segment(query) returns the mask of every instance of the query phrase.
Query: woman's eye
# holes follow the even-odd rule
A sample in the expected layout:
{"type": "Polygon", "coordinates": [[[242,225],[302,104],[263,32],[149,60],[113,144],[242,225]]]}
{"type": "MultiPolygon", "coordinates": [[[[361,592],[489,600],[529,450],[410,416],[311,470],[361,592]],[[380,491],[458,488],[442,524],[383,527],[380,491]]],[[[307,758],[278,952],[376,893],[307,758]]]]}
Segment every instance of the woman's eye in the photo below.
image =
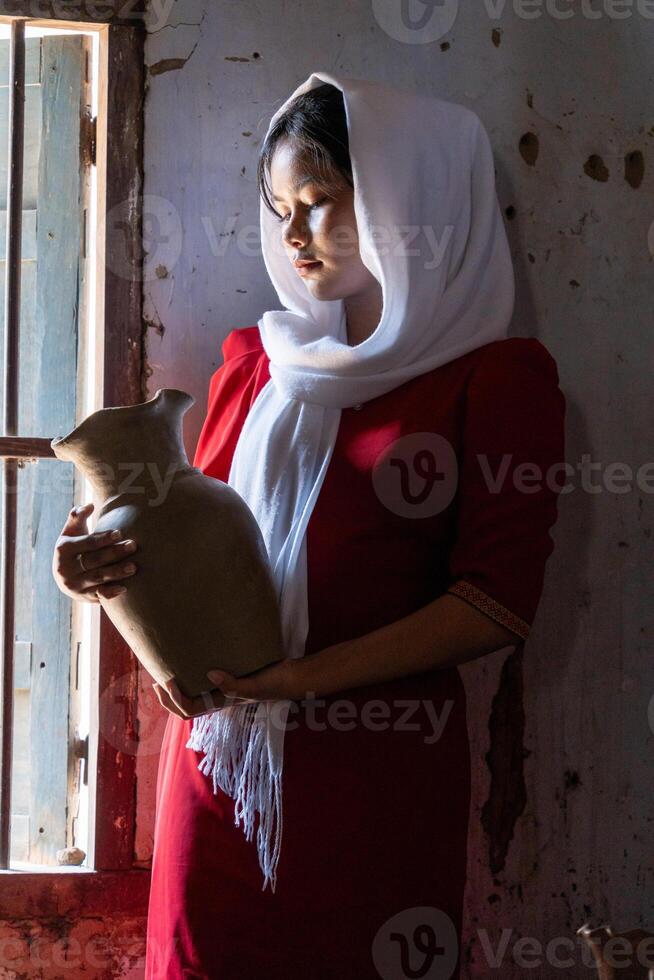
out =
{"type": "MultiPolygon", "coordinates": [[[[313,210],[323,205],[328,199],[326,196],[313,204],[308,206],[309,210],[313,210]]],[[[283,215],[281,216],[276,216],[276,220],[282,224],[290,215],[283,215]]]]}

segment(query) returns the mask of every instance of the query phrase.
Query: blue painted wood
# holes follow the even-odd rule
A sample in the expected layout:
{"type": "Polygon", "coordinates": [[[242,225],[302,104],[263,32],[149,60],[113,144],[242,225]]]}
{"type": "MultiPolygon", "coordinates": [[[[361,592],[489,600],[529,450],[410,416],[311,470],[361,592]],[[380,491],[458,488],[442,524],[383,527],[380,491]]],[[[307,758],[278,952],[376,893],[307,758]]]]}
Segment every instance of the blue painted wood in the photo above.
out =
{"type": "MultiPolygon", "coordinates": [[[[26,103],[25,174],[19,363],[19,433],[23,436],[51,437],[74,427],[76,418],[83,207],[80,162],[80,121],[85,59],[83,36],[28,38],[26,103]]],[[[67,846],[70,754],[71,600],[59,591],[51,572],[54,543],[73,503],[74,481],[73,467],[58,460],[42,459],[19,470],[17,546],[16,638],[22,649],[31,644],[30,688],[15,692],[16,738],[12,776],[12,811],[15,831],[25,830],[27,839],[12,839],[12,859],[56,866],[56,850],[67,846]],[[29,697],[29,713],[25,713],[25,697],[29,697]]],[[[5,45],[0,46],[0,111],[0,159],[6,140],[6,73],[4,69],[5,45]]],[[[4,264],[4,211],[0,216],[0,273],[4,264]]]]}
{"type": "MultiPolygon", "coordinates": [[[[36,281],[34,323],[33,385],[36,389],[32,433],[39,436],[68,431],[75,425],[77,400],[80,290],[83,231],[82,175],[80,169],[80,119],[85,65],[84,38],[79,36],[41,38],[41,115],[36,234],[36,281]]],[[[69,711],[71,652],[71,600],[60,592],[51,574],[53,546],[73,502],[73,474],[62,484],[60,460],[41,460],[31,468],[35,476],[32,516],[33,672],[31,694],[31,767],[29,860],[47,864],[56,864],[56,850],[66,846],[69,752],[69,711]]]]}

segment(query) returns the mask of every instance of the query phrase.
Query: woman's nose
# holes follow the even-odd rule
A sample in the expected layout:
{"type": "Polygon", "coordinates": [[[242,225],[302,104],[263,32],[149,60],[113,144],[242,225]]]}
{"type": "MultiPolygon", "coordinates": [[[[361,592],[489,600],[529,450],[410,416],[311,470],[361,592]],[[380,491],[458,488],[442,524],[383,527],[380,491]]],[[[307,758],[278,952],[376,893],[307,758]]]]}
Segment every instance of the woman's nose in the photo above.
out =
{"type": "Polygon", "coordinates": [[[290,219],[284,230],[283,239],[288,246],[301,247],[305,244],[308,238],[308,231],[306,225],[297,219],[290,219]]]}

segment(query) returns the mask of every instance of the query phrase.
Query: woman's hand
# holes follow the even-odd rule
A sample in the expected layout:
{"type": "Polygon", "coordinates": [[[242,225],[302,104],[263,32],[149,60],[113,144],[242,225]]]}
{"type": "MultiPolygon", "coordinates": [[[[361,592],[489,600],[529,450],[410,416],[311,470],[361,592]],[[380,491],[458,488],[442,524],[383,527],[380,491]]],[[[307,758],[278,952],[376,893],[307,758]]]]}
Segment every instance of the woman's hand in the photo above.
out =
{"type": "Polygon", "coordinates": [[[136,570],[136,564],[131,560],[131,571],[126,561],[132,558],[137,546],[133,540],[122,539],[122,532],[117,531],[118,541],[112,537],[115,532],[110,529],[102,532],[87,533],[87,518],[94,506],[92,502],[84,505],[77,514],[71,511],[55,545],[52,563],[52,573],[59,590],[73,599],[88,602],[99,603],[99,598],[111,599],[125,591],[125,582],[136,570]],[[78,553],[82,555],[82,564],[77,559],[78,553]]]}
{"type": "Polygon", "coordinates": [[[234,704],[243,704],[262,701],[291,699],[303,696],[295,679],[295,667],[298,661],[289,658],[285,658],[248,675],[238,678],[223,670],[210,671],[206,676],[215,687],[195,697],[188,697],[181,692],[174,678],[162,685],[154,683],[153,688],[163,707],[184,719],[200,715],[208,714],[234,704]]]}

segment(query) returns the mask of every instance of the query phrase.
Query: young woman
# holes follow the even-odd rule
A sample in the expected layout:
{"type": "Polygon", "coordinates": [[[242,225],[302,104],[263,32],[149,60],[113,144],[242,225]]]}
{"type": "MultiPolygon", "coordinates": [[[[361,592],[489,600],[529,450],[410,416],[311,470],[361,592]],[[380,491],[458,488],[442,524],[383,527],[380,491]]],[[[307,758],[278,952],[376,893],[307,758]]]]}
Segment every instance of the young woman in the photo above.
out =
{"type": "MultiPolygon", "coordinates": [[[[263,260],[285,309],[267,312],[257,325],[231,331],[222,345],[223,363],[211,379],[206,417],[193,464],[239,489],[260,522],[278,585],[288,657],[246,678],[221,673],[207,678],[212,693],[188,700],[174,682],[156,692],[169,717],[160,756],[145,978],[256,978],[347,980],[412,976],[458,977],[470,785],[465,691],[456,665],[526,639],[540,598],[557,510],[556,464],[564,460],[564,401],[554,360],[539,340],[506,336],[514,299],[513,271],[496,195],[491,147],[480,120],[465,107],[363,80],[313,73],[273,116],[259,159],[263,260]]],[[[89,592],[118,568],[97,558],[96,572],[79,576],[89,592]]],[[[83,536],[85,567],[94,568],[90,542],[83,536]]]]}

